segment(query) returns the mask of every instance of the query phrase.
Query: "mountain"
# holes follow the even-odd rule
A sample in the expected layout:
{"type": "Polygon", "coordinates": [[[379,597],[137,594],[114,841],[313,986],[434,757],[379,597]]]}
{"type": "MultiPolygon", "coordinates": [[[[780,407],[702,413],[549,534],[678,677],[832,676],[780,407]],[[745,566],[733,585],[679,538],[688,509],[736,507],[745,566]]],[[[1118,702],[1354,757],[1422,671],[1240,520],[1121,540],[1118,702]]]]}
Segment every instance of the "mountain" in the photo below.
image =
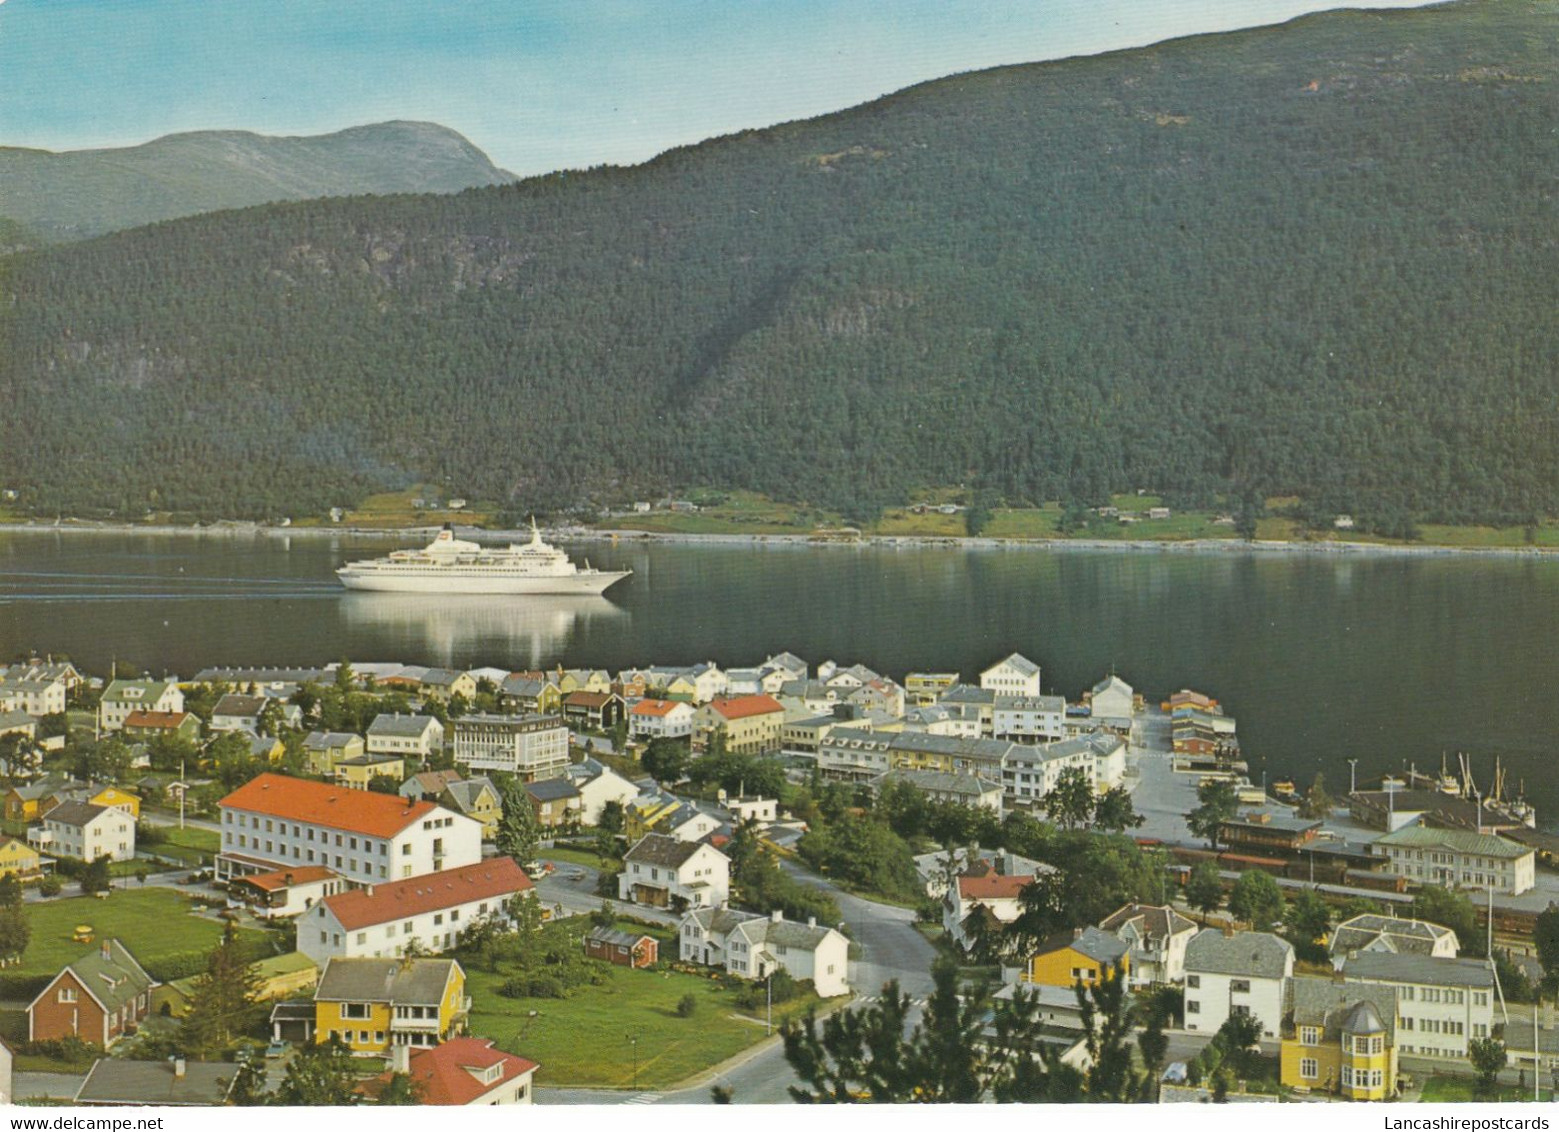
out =
{"type": "Polygon", "coordinates": [[[457,132],[432,123],[395,121],[309,137],[272,137],[240,131],[206,131],[172,134],[136,147],[60,152],[0,147],[0,215],[49,240],[69,240],[204,212],[324,196],[400,193],[452,193],[468,188],[513,182],[516,177],[494,166],[482,152],[457,132]]]}
{"type": "Polygon", "coordinates": [[[1181,503],[1290,494],[1320,515],[1346,511],[1379,530],[1420,519],[1526,521],[1559,508],[1559,271],[1556,0],[1487,0],[1415,10],[1325,13],[1273,29],[1175,41],[1143,50],[950,77],[838,114],[676,149],[643,166],[554,175],[450,196],[315,200],[191,218],[5,259],[0,289],[0,481],[35,511],[257,515],[313,513],[387,487],[419,482],[523,511],[702,485],[754,489],[863,516],[920,485],[969,484],[993,501],[1096,500],[1110,490],[1154,489],[1181,503]]]}

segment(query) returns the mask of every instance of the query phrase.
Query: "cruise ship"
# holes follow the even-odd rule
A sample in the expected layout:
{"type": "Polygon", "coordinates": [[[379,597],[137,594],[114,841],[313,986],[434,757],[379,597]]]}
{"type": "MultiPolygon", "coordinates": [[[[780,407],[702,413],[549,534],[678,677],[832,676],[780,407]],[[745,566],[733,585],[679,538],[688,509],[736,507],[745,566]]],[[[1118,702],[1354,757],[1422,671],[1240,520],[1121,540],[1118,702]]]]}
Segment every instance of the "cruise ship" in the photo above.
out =
{"type": "Polygon", "coordinates": [[[565,552],[543,541],[533,519],[528,544],[489,548],[474,542],[456,539],[452,528],[446,526],[425,549],[393,551],[388,557],[347,563],[336,571],[343,585],[354,590],[407,593],[519,595],[599,595],[611,585],[630,575],[631,571],[603,571],[586,565],[582,568],[570,561],[565,552]]]}

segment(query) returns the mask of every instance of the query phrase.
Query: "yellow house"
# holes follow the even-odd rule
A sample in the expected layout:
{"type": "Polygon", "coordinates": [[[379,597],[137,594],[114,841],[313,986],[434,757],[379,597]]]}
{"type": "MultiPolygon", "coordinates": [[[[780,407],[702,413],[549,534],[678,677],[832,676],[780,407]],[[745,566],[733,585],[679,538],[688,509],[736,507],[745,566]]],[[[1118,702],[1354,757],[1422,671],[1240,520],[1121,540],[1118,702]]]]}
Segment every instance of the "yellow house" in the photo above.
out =
{"type": "Polygon", "coordinates": [[[394,1045],[429,1048],[463,1031],[470,1006],[463,969],[453,959],[333,958],[327,960],[315,992],[315,1040],[323,1044],[335,1036],[358,1056],[386,1056],[394,1045]]]}
{"type": "Polygon", "coordinates": [[[88,798],[90,804],[122,809],[138,820],[140,809],[140,800],[138,796],[110,785],[88,798]]]}
{"type": "Polygon", "coordinates": [[[24,880],[33,878],[41,874],[41,856],[37,851],[18,839],[9,837],[0,842],[0,875],[12,875],[24,880]]]}
{"type": "Polygon", "coordinates": [[[1319,978],[1296,977],[1290,982],[1281,1038],[1280,1080],[1285,1086],[1336,1095],[1349,1100],[1382,1101],[1396,1094],[1397,1061],[1394,1027],[1397,1014],[1396,989],[1391,986],[1342,984],[1319,978]]]}
{"type": "Polygon", "coordinates": [[[1092,926],[1053,937],[1045,942],[1030,958],[1025,966],[1021,981],[1033,984],[1069,988],[1080,982],[1086,985],[1100,982],[1112,968],[1118,967],[1123,979],[1129,972],[1129,945],[1112,935],[1092,926]]]}
{"type": "Polygon", "coordinates": [[[629,802],[624,813],[624,834],[628,844],[632,845],[647,834],[655,830],[658,825],[684,805],[682,800],[668,794],[658,794],[629,802]]]}
{"type": "Polygon", "coordinates": [[[398,755],[384,754],[364,754],[357,757],[336,762],[334,769],[334,778],[337,783],[351,789],[368,789],[372,779],[381,777],[392,778],[397,785],[406,777],[404,757],[398,755]]]}
{"type": "Polygon", "coordinates": [[[705,744],[715,734],[723,736],[726,751],[733,754],[777,754],[780,750],[785,708],[765,693],[715,699],[698,709],[695,719],[695,734],[703,736],[705,744]]]}
{"type": "Polygon", "coordinates": [[[695,682],[682,675],[676,675],[665,685],[663,698],[670,700],[692,703],[697,701],[698,688],[695,682]]]}

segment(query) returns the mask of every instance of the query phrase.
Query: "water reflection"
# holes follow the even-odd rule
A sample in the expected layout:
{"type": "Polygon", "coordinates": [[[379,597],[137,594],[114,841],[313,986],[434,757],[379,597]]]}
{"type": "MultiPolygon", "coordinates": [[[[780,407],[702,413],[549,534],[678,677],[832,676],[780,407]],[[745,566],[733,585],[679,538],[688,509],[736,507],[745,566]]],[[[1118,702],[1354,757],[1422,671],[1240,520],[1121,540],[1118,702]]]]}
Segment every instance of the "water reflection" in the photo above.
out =
{"type": "Polygon", "coordinates": [[[407,650],[407,656],[449,666],[477,651],[516,668],[532,668],[553,662],[566,648],[572,635],[595,624],[627,626],[629,613],[603,597],[378,594],[355,592],[342,595],[340,607],[343,624],[352,630],[367,630],[407,650]]]}

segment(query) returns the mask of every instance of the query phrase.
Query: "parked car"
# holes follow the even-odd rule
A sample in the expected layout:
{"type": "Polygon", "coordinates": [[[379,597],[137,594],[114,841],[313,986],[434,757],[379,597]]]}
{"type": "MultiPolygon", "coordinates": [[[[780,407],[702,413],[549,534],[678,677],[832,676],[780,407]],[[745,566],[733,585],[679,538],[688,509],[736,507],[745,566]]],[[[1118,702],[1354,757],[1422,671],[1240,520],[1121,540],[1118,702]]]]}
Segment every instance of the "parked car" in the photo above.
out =
{"type": "Polygon", "coordinates": [[[278,1039],[273,1041],[266,1047],[265,1056],[268,1060],[282,1057],[290,1050],[291,1045],[290,1041],[278,1039]]]}

